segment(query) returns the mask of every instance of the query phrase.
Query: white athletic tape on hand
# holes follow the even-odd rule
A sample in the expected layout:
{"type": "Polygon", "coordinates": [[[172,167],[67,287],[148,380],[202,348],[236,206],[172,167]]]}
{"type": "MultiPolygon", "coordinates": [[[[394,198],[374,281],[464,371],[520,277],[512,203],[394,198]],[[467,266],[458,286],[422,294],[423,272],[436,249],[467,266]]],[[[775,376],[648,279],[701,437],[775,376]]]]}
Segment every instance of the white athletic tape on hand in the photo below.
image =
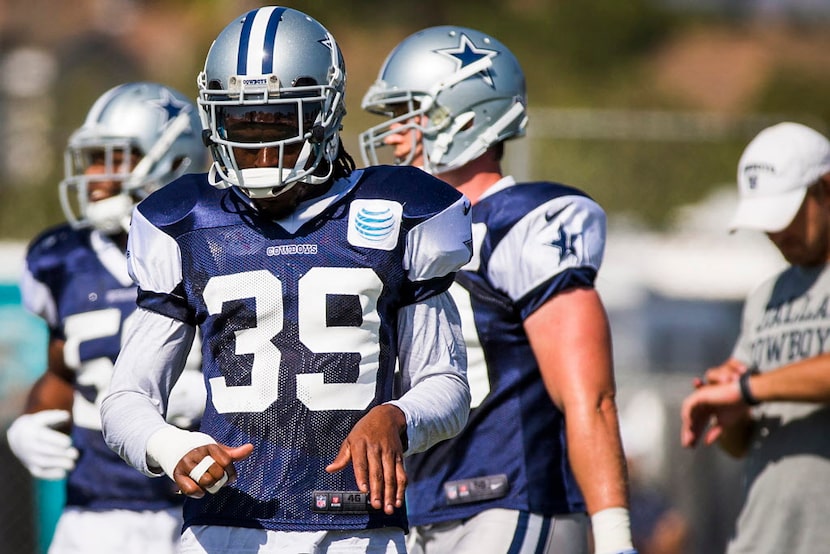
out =
{"type": "Polygon", "coordinates": [[[190,471],[189,476],[192,480],[198,483],[202,476],[206,473],[210,466],[214,464],[215,460],[209,455],[207,455],[190,471]]]}
{"type": "MultiPolygon", "coordinates": [[[[190,472],[188,476],[198,484],[201,478],[215,461],[210,455],[206,455],[190,472]]],[[[215,483],[209,487],[205,487],[209,493],[214,494],[218,492],[228,481],[228,476],[226,472],[223,472],[223,476],[215,483]]]]}
{"type": "Polygon", "coordinates": [[[213,485],[205,489],[211,494],[215,494],[228,482],[228,476],[226,472],[223,472],[223,477],[213,485]]]}
{"type": "Polygon", "coordinates": [[[146,449],[149,470],[153,472],[153,467],[160,467],[169,477],[175,481],[174,470],[181,459],[192,449],[209,444],[215,444],[215,440],[208,435],[198,432],[192,432],[177,428],[171,425],[165,425],[148,438],[146,449]]]}

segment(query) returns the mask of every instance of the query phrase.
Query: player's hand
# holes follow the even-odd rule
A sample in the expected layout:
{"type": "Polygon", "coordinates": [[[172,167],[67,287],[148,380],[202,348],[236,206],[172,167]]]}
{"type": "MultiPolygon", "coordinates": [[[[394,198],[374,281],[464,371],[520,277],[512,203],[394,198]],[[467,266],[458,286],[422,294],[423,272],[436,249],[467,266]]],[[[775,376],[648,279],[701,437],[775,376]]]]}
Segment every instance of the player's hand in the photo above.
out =
{"type": "Polygon", "coordinates": [[[249,443],[238,447],[231,447],[223,444],[213,443],[192,449],[178,462],[173,473],[173,478],[183,494],[196,498],[202,498],[206,491],[215,494],[224,485],[233,481],[238,477],[233,463],[246,459],[253,451],[253,445],[249,443]]]}
{"type": "Polygon", "coordinates": [[[390,514],[403,505],[407,479],[403,463],[403,447],[400,436],[406,429],[406,420],[402,411],[394,405],[385,404],[375,407],[359,420],[342,444],[337,456],[325,470],[330,473],[342,470],[351,462],[359,491],[369,494],[372,507],[390,514]]]}
{"type": "Polygon", "coordinates": [[[720,384],[701,386],[685,399],[681,407],[681,444],[685,447],[694,447],[702,437],[706,445],[712,445],[721,435],[725,427],[732,425],[748,416],[748,408],[742,401],[739,388],[735,381],[720,384]]]}
{"type": "Polygon", "coordinates": [[[738,380],[741,374],[748,370],[747,366],[734,358],[730,358],[721,365],[707,369],[702,379],[696,379],[694,384],[696,388],[706,385],[715,385],[734,382],[738,380]]]}
{"type": "Polygon", "coordinates": [[[69,424],[72,415],[67,410],[45,410],[34,413],[21,415],[12,423],[7,432],[8,443],[12,451],[34,477],[49,480],[59,480],[65,478],[68,472],[74,468],[79,453],[72,445],[71,437],[55,428],[69,424]]]}

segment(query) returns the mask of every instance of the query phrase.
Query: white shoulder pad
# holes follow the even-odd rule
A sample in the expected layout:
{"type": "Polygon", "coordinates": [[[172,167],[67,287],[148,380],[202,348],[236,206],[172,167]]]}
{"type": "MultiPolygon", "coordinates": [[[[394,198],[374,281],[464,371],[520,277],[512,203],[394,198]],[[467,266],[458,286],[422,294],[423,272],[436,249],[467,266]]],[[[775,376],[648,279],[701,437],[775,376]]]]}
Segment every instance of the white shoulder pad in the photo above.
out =
{"type": "Polygon", "coordinates": [[[455,203],[442,212],[425,221],[412,230],[407,237],[407,249],[405,261],[410,281],[415,282],[443,276],[458,270],[470,260],[472,240],[471,231],[471,203],[465,196],[461,196],[455,203]]]}
{"type": "Polygon", "coordinates": [[[490,258],[488,273],[493,282],[513,299],[518,300],[531,290],[567,269],[584,267],[598,270],[603,259],[606,235],[606,216],[601,207],[589,198],[575,195],[556,198],[539,206],[517,222],[495,248],[490,258]]]}
{"type": "Polygon", "coordinates": [[[182,279],[181,253],[175,240],[157,228],[144,217],[136,207],[133,212],[128,241],[127,256],[129,274],[142,290],[167,293],[173,291],[182,279]]]}

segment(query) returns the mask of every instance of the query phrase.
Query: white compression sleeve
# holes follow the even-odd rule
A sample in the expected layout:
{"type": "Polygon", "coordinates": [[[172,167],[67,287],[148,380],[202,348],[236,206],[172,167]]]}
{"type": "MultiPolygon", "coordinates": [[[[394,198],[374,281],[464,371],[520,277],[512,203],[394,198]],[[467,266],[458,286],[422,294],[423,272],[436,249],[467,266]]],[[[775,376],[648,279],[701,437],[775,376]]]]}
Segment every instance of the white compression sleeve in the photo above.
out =
{"type": "Polygon", "coordinates": [[[466,350],[461,332],[460,317],[450,294],[446,292],[421,302],[403,308],[398,315],[399,333],[399,356],[404,394],[399,399],[389,402],[400,408],[406,416],[408,445],[407,455],[425,450],[440,441],[456,435],[466,423],[470,406],[470,392],[466,377],[466,350]]]}
{"type": "Polygon", "coordinates": [[[174,383],[182,371],[195,334],[195,328],[176,320],[139,308],[133,316],[133,323],[124,330],[124,343],[116,363],[108,395],[104,399],[101,407],[102,429],[107,444],[133,467],[150,476],[159,475],[158,469],[149,467],[147,457],[147,441],[154,433],[168,425],[162,416],[166,411],[167,400],[174,383]]]}

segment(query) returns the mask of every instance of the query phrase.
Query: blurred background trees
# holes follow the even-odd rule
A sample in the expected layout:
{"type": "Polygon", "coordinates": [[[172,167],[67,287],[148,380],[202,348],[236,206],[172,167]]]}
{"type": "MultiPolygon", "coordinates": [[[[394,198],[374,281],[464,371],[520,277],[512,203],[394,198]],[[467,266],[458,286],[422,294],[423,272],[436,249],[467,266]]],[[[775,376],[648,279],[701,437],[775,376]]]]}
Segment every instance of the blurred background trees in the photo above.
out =
{"type": "MultiPolygon", "coordinates": [[[[477,28],[495,35],[518,55],[527,75],[530,110],[528,137],[507,145],[506,169],[521,179],[554,179],[581,187],[597,199],[611,216],[606,255],[598,281],[612,324],[623,427],[640,432],[626,448],[640,467],[692,524],[687,554],[722,552],[740,502],[740,466],[715,449],[682,450],[677,440],[678,408],[695,375],[726,357],[737,334],[744,293],[780,265],[780,257],[761,233],[728,235],[725,228],[734,206],[736,165],[742,148],[762,127],[786,119],[802,122],[826,133],[830,122],[830,3],[825,0],[446,0],[317,0],[287,3],[318,19],[334,33],[346,57],[348,77],[344,143],[358,161],[357,134],[379,120],[360,109],[360,101],[390,49],[407,35],[431,25],[455,24],[477,28]]],[[[19,412],[26,390],[45,362],[27,358],[45,352],[43,323],[23,314],[15,284],[22,261],[22,245],[47,226],[63,221],[56,187],[63,175],[63,150],[69,134],[80,125],[92,102],[106,89],[126,81],[151,80],[168,84],[196,99],[196,78],[213,37],[234,17],[264,3],[241,0],[0,0],[0,272],[7,282],[0,279],[0,422],[8,422],[19,412]]],[[[42,552],[47,540],[40,538],[40,549],[29,548],[34,528],[48,533],[56,496],[54,489],[35,488],[0,440],[0,462],[17,470],[3,497],[18,498],[1,513],[0,538],[16,552],[42,552]],[[32,513],[40,514],[40,524],[32,526],[32,513]]]]}
{"type": "MultiPolygon", "coordinates": [[[[507,3],[490,0],[425,0],[410,2],[317,0],[289,4],[317,18],[335,34],[346,56],[349,78],[344,136],[347,147],[358,158],[355,136],[376,119],[360,111],[360,100],[387,53],[399,40],[425,26],[453,23],[477,28],[493,34],[514,50],[526,70],[532,116],[529,129],[531,140],[515,144],[512,171],[526,178],[553,178],[584,187],[613,215],[621,213],[657,230],[669,226],[677,206],[701,200],[713,189],[733,181],[737,156],[754,133],[771,121],[787,118],[807,123],[823,130],[830,117],[830,9],[819,2],[774,1],[592,0],[519,0],[507,3]]],[[[7,0],[0,7],[0,159],[0,238],[25,240],[45,226],[62,220],[55,187],[62,176],[62,151],[67,138],[100,92],[123,81],[148,79],[169,84],[196,98],[195,79],[211,41],[230,19],[261,2],[210,0],[7,0]]]]}

